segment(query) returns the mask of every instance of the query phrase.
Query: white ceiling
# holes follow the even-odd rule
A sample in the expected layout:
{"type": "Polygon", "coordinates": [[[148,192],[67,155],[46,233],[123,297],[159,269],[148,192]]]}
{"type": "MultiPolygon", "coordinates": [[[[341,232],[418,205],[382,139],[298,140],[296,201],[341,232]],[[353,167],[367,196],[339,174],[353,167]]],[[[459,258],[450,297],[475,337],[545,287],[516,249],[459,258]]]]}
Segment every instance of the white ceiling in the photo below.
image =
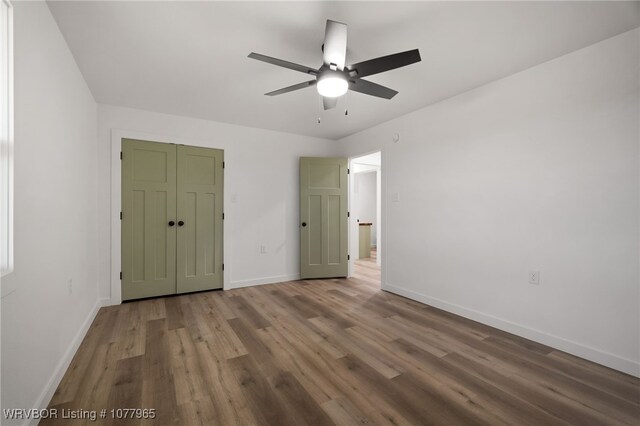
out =
{"type": "Polygon", "coordinates": [[[49,6],[97,102],[307,135],[336,139],[629,30],[640,25],[640,2],[217,2],[50,2],[49,6]],[[347,64],[419,47],[423,61],[417,64],[370,77],[374,81],[400,91],[393,100],[384,100],[352,92],[348,94],[348,116],[344,116],[344,101],[334,110],[321,113],[318,95],[313,87],[275,97],[266,97],[263,93],[310,79],[307,75],[246,58],[253,51],[313,67],[321,65],[321,48],[326,18],[348,23],[347,64]]]}

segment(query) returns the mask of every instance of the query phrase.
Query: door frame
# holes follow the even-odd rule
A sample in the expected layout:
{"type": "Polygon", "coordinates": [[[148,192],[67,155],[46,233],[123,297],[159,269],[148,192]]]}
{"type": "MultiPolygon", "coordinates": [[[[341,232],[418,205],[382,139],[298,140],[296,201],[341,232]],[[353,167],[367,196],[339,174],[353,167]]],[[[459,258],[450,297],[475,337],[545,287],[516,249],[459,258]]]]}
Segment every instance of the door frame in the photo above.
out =
{"type": "MultiPolygon", "coordinates": [[[[134,131],[118,129],[111,129],[111,197],[110,220],[110,240],[111,244],[110,265],[110,287],[111,293],[109,299],[110,305],[118,305],[122,303],[122,298],[120,274],[121,270],[121,227],[120,214],[122,207],[121,199],[122,195],[121,181],[122,171],[120,156],[122,149],[122,139],[135,139],[170,144],[186,145],[207,148],[224,149],[216,147],[214,141],[199,140],[134,131]]],[[[228,251],[224,249],[229,246],[227,224],[229,217],[223,221],[223,263],[229,265],[228,251]]],[[[223,273],[223,290],[228,289],[230,284],[230,273],[223,273]]],[[[225,186],[225,179],[223,183],[223,205],[227,205],[225,186]]]]}
{"type": "MultiPolygon", "coordinates": [[[[386,194],[386,174],[384,173],[385,157],[384,149],[380,148],[364,152],[350,155],[348,157],[348,166],[350,170],[348,186],[348,204],[349,212],[353,212],[354,207],[353,203],[355,192],[355,172],[353,172],[353,161],[360,157],[380,152],[381,162],[377,176],[377,183],[379,187],[380,199],[380,212],[377,225],[380,231],[380,241],[377,241],[377,245],[378,255],[380,256],[379,263],[381,275],[380,281],[381,289],[385,288],[386,279],[387,251],[387,229],[385,225],[387,213],[386,194]]],[[[348,262],[348,276],[352,278],[354,269],[355,255],[358,251],[356,250],[359,243],[358,239],[352,238],[351,232],[353,228],[357,223],[357,218],[355,214],[350,214],[348,223],[349,243],[349,253],[354,255],[348,262]]]]}

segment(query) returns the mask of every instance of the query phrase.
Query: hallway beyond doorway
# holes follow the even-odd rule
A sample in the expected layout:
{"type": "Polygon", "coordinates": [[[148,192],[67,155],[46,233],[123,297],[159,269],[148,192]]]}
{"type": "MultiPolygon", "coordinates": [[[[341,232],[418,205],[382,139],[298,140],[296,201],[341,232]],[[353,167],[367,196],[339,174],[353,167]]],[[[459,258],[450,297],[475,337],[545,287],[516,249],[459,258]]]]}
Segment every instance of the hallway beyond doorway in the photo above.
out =
{"type": "Polygon", "coordinates": [[[381,286],[381,269],[377,262],[377,250],[375,246],[371,250],[371,257],[358,259],[354,261],[354,271],[353,278],[361,280],[365,283],[379,289],[381,286]]]}

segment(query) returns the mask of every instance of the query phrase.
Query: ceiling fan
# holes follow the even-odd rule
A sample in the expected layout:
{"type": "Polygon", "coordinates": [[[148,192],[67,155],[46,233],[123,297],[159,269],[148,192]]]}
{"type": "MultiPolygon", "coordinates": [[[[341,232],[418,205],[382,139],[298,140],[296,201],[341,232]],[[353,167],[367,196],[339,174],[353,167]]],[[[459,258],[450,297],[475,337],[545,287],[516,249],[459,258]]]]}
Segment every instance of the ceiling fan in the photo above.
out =
{"type": "Polygon", "coordinates": [[[347,40],[347,25],[336,21],[327,20],[323,48],[323,64],[319,69],[315,69],[294,63],[252,52],[247,57],[314,76],[314,79],[264,94],[270,97],[316,85],[318,93],[322,96],[325,110],[336,107],[338,98],[343,95],[349,90],[386,99],[392,99],[398,92],[384,86],[362,79],[365,77],[409,65],[421,61],[418,49],[411,50],[365,61],[350,65],[345,65],[347,40]]]}

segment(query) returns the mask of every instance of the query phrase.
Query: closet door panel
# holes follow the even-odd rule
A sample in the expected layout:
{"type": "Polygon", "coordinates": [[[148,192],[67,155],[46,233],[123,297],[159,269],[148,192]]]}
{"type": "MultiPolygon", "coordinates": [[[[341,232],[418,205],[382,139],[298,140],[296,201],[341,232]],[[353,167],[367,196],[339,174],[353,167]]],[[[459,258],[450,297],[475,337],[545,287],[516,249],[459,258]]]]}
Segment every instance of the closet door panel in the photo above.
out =
{"type": "Polygon", "coordinates": [[[223,179],[223,150],[185,146],[177,146],[178,176],[177,174],[178,224],[183,223],[178,227],[177,236],[177,292],[181,293],[222,288],[223,284],[222,269],[223,179]]]}
{"type": "Polygon", "coordinates": [[[168,224],[176,218],[176,145],[126,139],[122,139],[122,299],[128,300],[176,293],[176,227],[168,224]]]}

